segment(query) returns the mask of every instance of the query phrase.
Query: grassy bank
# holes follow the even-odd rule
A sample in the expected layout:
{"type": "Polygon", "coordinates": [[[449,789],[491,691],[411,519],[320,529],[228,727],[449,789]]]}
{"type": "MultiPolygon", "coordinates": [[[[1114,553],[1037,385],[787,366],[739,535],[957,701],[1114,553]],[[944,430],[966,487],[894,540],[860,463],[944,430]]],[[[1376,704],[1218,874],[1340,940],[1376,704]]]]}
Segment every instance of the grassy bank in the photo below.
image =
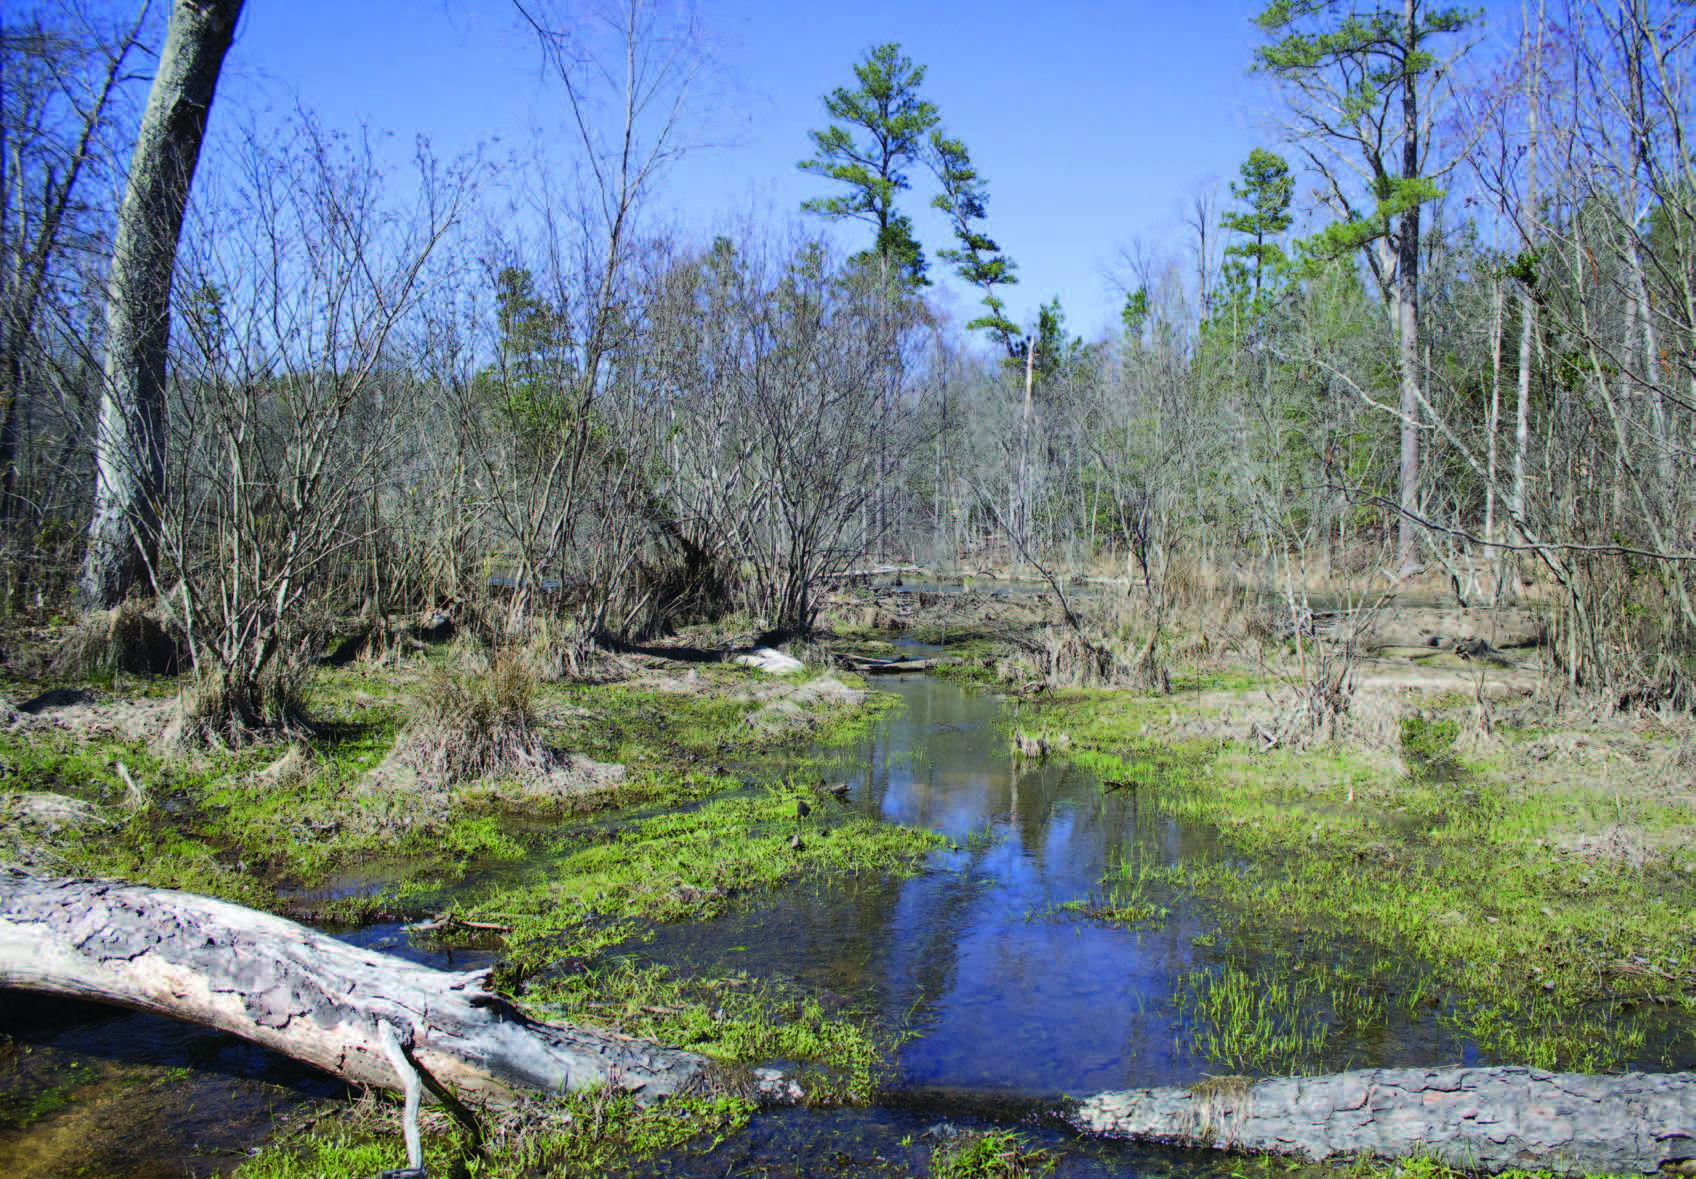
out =
{"type": "MultiPolygon", "coordinates": [[[[890,700],[826,673],[781,680],[726,665],[643,666],[601,684],[535,683],[521,708],[552,769],[454,780],[429,773],[402,752],[445,729],[426,714],[451,652],[409,664],[320,669],[305,695],[318,728],[307,739],[182,753],[159,742],[173,704],[164,682],[124,695],[70,683],[7,683],[5,693],[20,705],[53,687],[62,693],[0,733],[6,823],[0,856],[51,873],[109,875],[205,893],[290,915],[357,922],[378,917],[439,917],[435,945],[499,950],[496,983],[541,1019],[576,1021],[701,1051],[731,1070],[776,1059],[789,1062],[817,1100],[865,1097],[875,1086],[901,1032],[871,1015],[769,977],[687,977],[629,957],[659,923],[707,919],[803,880],[913,871],[937,837],[868,820],[763,767],[778,758],[798,767],[860,737],[890,700]]],[[[693,1100],[646,1112],[611,1094],[587,1094],[526,1113],[486,1143],[469,1173],[504,1174],[531,1167],[589,1170],[739,1127],[753,1107],[738,1097],[693,1100]]],[[[393,1106],[382,1102],[326,1110],[303,1131],[283,1135],[241,1172],[250,1175],[365,1174],[401,1164],[393,1106]]],[[[465,1145],[445,1120],[428,1134],[434,1156],[461,1158],[465,1145]]]]}
{"type": "Polygon", "coordinates": [[[1686,851],[1692,826],[1688,773],[1680,774],[1687,733],[1660,723],[1588,714],[1563,721],[1529,700],[1482,731],[1474,703],[1417,692],[1361,692],[1336,738],[1274,745],[1265,736],[1297,693],[1271,680],[1260,686],[1198,684],[1190,698],[1103,691],[1055,692],[1020,706],[1027,731],[1068,735],[1076,754],[1113,789],[1132,789],[1168,815],[1213,827],[1221,836],[1218,855],[1177,865],[1132,861],[1105,880],[1089,912],[1096,919],[1132,924],[1159,922],[1181,899],[1204,904],[1218,920],[1178,998],[1184,1030],[1221,1066],[1244,1072],[1318,1071],[1347,1064],[1347,1047],[1390,1025],[1435,1022],[1458,1057],[1469,1042],[1488,1060],[1581,1071],[1663,1067],[1696,1054],[1690,1017],[1696,1013],[1696,864],[1686,851]]]}

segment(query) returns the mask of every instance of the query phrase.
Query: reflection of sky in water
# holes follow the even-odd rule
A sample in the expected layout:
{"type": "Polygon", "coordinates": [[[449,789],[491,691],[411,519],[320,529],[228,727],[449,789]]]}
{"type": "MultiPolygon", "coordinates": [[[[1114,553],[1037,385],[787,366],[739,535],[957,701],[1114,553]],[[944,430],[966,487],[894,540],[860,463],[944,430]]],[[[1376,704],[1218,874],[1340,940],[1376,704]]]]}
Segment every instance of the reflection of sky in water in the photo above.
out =
{"type": "MultiPolygon", "coordinates": [[[[1052,1094],[1189,1082],[1227,1069],[1195,1052],[1174,998],[1181,975],[1228,961],[1248,967],[1282,945],[1273,935],[1257,946],[1212,944],[1218,921],[1187,897],[1152,891],[1144,898],[1172,910],[1164,926],[1130,929],[1099,924],[1060,906],[1099,895],[1103,880],[1125,865],[1164,865],[1216,858],[1221,850],[1206,828],[1178,824],[1133,790],[1104,791],[1094,778],[1062,762],[1027,764],[1011,758],[1006,704],[995,697],[924,676],[903,676],[878,683],[903,697],[905,707],[886,715],[858,748],[840,751],[835,779],[850,782],[850,805],[869,815],[941,831],[956,843],[933,856],[927,873],[906,881],[858,880],[804,885],[754,909],[703,925],[664,927],[642,952],[694,975],[730,968],[797,980],[828,995],[879,1006],[887,1018],[918,1034],[899,1051],[899,1084],[913,1091],[943,1089],[1052,1094]]],[[[1410,1025],[1392,1009],[1391,1024],[1329,1050],[1324,1067],[1425,1064],[1459,1059],[1462,1046],[1438,1036],[1429,1014],[1410,1025]]]]}
{"type": "Polygon", "coordinates": [[[1203,929],[1180,904],[1164,929],[1136,931],[1100,926],[1057,907],[1091,895],[1107,872],[1128,858],[1164,863],[1204,849],[1205,841],[1141,805],[1135,793],[1104,793],[1094,779],[1062,763],[1014,763],[999,699],[930,678],[904,677],[878,685],[901,693],[906,707],[887,716],[859,750],[849,751],[852,806],[885,819],[939,830],[956,841],[956,849],[935,855],[929,873],[901,883],[858,882],[841,889],[813,886],[758,910],[708,925],[662,929],[650,952],[684,970],[703,971],[720,964],[785,975],[850,998],[871,1000],[921,1034],[900,1051],[901,1082],[907,1085],[1072,1093],[1196,1078],[1203,1065],[1174,1044],[1175,1024],[1169,1001],[1173,973],[1190,967],[1190,938],[1203,929]]]}
{"type": "MultiPolygon", "coordinates": [[[[891,991],[919,1000],[922,1035],[902,1052],[903,1079],[912,1085],[1082,1092],[1168,1077],[1175,1063],[1163,999],[1170,989],[1169,970],[1184,957],[1173,944],[1182,921],[1153,934],[1101,927],[1055,909],[1090,894],[1127,847],[1172,827],[1160,818],[1139,832],[1135,799],[1103,794],[1095,780],[1063,764],[1015,763],[994,701],[933,680],[907,684],[908,708],[880,730],[863,773],[884,818],[931,827],[960,840],[988,826],[993,838],[985,851],[956,853],[940,860],[959,874],[928,876],[904,886],[891,923],[886,973],[891,991]],[[916,764],[901,754],[912,747],[929,752],[916,764]],[[964,892],[957,905],[941,893],[964,892]]],[[[1165,859],[1155,846],[1143,852],[1165,859]]]]}

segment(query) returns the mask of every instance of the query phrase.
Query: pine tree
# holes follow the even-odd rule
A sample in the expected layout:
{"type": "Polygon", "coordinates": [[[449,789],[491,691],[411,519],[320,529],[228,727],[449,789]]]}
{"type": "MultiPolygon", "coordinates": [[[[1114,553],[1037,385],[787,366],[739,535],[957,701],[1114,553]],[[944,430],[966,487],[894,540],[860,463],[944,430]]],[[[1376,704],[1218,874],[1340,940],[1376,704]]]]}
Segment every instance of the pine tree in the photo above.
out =
{"type": "Polygon", "coordinates": [[[911,219],[896,209],[896,196],[910,187],[908,170],[922,159],[927,136],[941,121],[937,106],[919,96],[926,71],[903,54],[898,42],[875,46],[854,69],[859,87],[835,89],[822,100],[832,123],[826,129],[810,131],[817,152],[798,166],[805,171],[848,187],[843,195],[813,198],[803,202],[803,209],[831,220],[855,219],[867,222],[876,230],[874,249],[861,255],[861,261],[875,261],[913,287],[927,285],[925,257],[913,233],[911,219]]]}
{"type": "Polygon", "coordinates": [[[1414,568],[1414,518],[1419,478],[1419,427],[1424,399],[1420,379],[1419,262],[1422,205],[1440,195],[1427,159],[1434,92],[1444,72],[1430,45],[1437,39],[1463,31],[1474,18],[1466,9],[1433,6],[1424,0],[1402,0],[1399,11],[1384,6],[1362,13],[1351,0],[1274,0],[1255,21],[1272,42],[1256,50],[1256,68],[1278,79],[1290,100],[1296,137],[1323,179],[1325,197],[1342,219],[1314,243],[1320,256],[1362,249],[1392,311],[1399,344],[1401,439],[1398,556],[1403,571],[1414,568]],[[1353,173],[1366,177],[1364,190],[1356,190],[1346,178],[1353,173]]]}
{"type": "Polygon", "coordinates": [[[1239,170],[1240,182],[1230,183],[1231,197],[1247,206],[1241,211],[1227,211],[1222,218],[1223,227],[1250,240],[1227,247],[1226,283],[1234,289],[1248,288],[1250,305],[1259,308],[1264,282],[1282,269],[1288,260],[1275,239],[1292,225],[1290,207],[1295,183],[1285,160],[1275,153],[1255,147],[1239,170]]]}
{"type": "Polygon", "coordinates": [[[954,265],[957,275],[983,292],[982,302],[988,312],[968,322],[967,330],[984,330],[998,340],[1011,358],[1019,354],[1020,327],[1007,317],[1005,304],[996,289],[1016,283],[1016,265],[979,226],[987,217],[987,193],[984,179],[977,171],[963,142],[933,131],[931,142],[934,164],[942,190],[933,200],[933,206],[949,215],[959,247],[937,251],[940,258],[954,265]]]}

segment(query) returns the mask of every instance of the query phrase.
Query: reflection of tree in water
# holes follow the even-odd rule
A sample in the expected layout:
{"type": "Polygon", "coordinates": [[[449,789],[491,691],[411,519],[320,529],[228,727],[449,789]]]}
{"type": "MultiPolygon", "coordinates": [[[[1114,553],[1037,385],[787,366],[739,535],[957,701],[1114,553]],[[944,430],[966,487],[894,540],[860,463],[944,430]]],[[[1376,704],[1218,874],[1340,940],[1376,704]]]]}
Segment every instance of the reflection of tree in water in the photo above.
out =
{"type": "MultiPolygon", "coordinates": [[[[1155,892],[1148,899],[1174,910],[1170,922],[1125,929],[1059,907],[1104,894],[1126,870],[1218,856],[1206,830],[1185,828],[1158,811],[1157,783],[1112,791],[1066,761],[1015,763],[1002,725],[1002,702],[944,682],[913,679],[882,683],[905,698],[826,778],[852,784],[848,804],[865,815],[939,829],[961,847],[928,873],[903,881],[869,879],[801,884],[758,910],[706,926],[662,933],[655,952],[694,975],[731,965],[795,981],[832,999],[869,1006],[925,1035],[902,1053],[903,1068],[913,1081],[1070,1090],[1191,1081],[1205,1065],[1173,1033],[1180,1030],[1172,998],[1174,979],[1202,962],[1190,940],[1217,921],[1182,898],[1155,892]]],[[[835,801],[816,802],[815,815],[835,811],[835,801]]]]}

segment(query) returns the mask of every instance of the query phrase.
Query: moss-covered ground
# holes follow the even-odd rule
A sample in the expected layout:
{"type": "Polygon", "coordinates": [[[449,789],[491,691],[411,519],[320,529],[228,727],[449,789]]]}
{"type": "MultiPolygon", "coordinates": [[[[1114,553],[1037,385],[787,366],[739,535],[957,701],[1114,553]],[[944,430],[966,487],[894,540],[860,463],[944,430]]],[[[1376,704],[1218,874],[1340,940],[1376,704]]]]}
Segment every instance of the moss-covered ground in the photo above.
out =
{"type": "MultiPolygon", "coordinates": [[[[1362,665],[1328,695],[1307,650],[1219,657],[1199,638],[1160,643],[1173,692],[1044,687],[993,626],[913,630],[965,660],[939,673],[1012,692],[1015,729],[1037,740],[1067,739],[1069,758],[1167,814],[1217,831],[1217,852],[1179,864],[1126,861],[1077,909],[1093,921],[1158,925],[1180,901],[1213,914],[1177,1000],[1184,1029],[1225,1072],[1298,1072],[1346,1064],[1346,1046],[1396,1021],[1437,1023],[1481,1059],[1577,1070],[1651,1069],[1695,1056],[1696,940],[1690,723],[1684,717],[1616,716],[1520,685],[1490,696],[1486,671],[1362,665]]],[[[548,744],[626,769],[590,790],[539,797],[489,782],[418,795],[370,783],[408,722],[420,668],[354,666],[318,674],[309,701],[323,725],[279,786],[275,745],[177,757],[114,727],[17,725],[0,732],[0,786],[14,799],[46,792],[88,804],[84,820],[0,825],[0,856],[194,889],[273,909],[350,919],[447,913],[444,942],[501,950],[500,984],[544,1018],[579,1020],[700,1050],[732,1066],[779,1058],[797,1064],[820,1099],[867,1095],[901,1032],[777,980],[730,974],[686,978],[631,954],[655,923],[703,919],[807,877],[910,871],[934,839],[824,806],[792,757],[792,779],[752,771],[769,751],[855,737],[879,706],[781,709],[765,676],[712,664],[598,684],[540,686],[534,703],[548,744]]],[[[735,1131],[750,1110],[734,1098],[641,1112],[608,1095],[580,1095],[467,1154],[445,1121],[429,1136],[430,1150],[477,1173],[595,1173],[620,1160],[735,1131]]],[[[400,1165],[392,1109],[381,1104],[320,1118],[244,1166],[243,1175],[365,1174],[400,1165]]],[[[988,1142],[968,1157],[937,1157],[932,1168],[987,1174],[1012,1150],[1019,1167],[1042,1169],[1010,1140],[988,1142]]],[[[855,654],[893,655],[889,630],[845,633],[855,654]]],[[[157,699],[167,688],[130,684],[118,694],[157,699]]],[[[42,685],[0,685],[16,701],[42,685]]]]}
{"type": "Polygon", "coordinates": [[[1221,838],[1216,855],[1179,864],[1126,862],[1081,909],[1099,920],[1135,925],[1161,922],[1181,897],[1210,907],[1220,924],[1200,948],[1212,960],[1185,978],[1179,1000],[1186,1027],[1213,1060],[1232,1071],[1285,1072],[1337,1067],[1339,1048],[1400,1016],[1404,1024],[1434,1016],[1459,1054],[1470,1043],[1489,1060],[1579,1071],[1663,1068],[1696,1055],[1696,860],[1687,849],[1695,831],[1686,722],[1586,714],[1561,718],[1529,697],[1481,712],[1478,692],[1402,691],[1382,684],[1356,690],[1332,736],[1274,724],[1305,706],[1304,684],[1229,668],[1166,695],[1109,690],[1049,690],[1018,702],[1018,726],[1031,736],[1067,736],[1073,761],[1094,770],[1108,790],[1132,790],[1170,816],[1211,826],[1221,838]]]}
{"type": "MultiPolygon", "coordinates": [[[[701,1051],[731,1068],[782,1059],[799,1072],[815,1100],[865,1097],[878,1082],[901,1030],[772,978],[692,978],[633,961],[628,952],[656,923],[703,919],[805,878],[913,871],[937,837],[869,820],[759,767],[777,752],[822,751],[858,737],[890,699],[815,673],[792,683],[720,664],[642,671],[600,684],[538,684],[531,706],[544,742],[606,772],[564,791],[538,792],[499,779],[448,784],[387,771],[429,666],[322,668],[306,694],[318,731],[302,742],[168,753],[156,738],[170,699],[164,681],[140,693],[106,691],[72,709],[47,709],[0,732],[0,801],[19,818],[0,833],[0,855],[47,872],[108,875],[192,890],[291,915],[354,923],[382,916],[447,918],[435,942],[499,950],[495,981],[541,1019],[580,1021],[701,1051]],[[500,928],[455,931],[455,916],[500,928]]],[[[472,1173],[509,1174],[534,1166],[579,1173],[742,1124],[751,1107],[740,1098],[699,1099],[641,1111],[624,1099],[601,1093],[533,1112],[523,1128],[473,1154],[472,1173]]],[[[265,1150],[243,1175],[366,1174],[397,1165],[392,1117],[382,1107],[334,1111],[265,1150]]],[[[51,687],[87,686],[13,682],[0,689],[18,704],[51,687]]],[[[430,1137],[432,1153],[464,1154],[446,1122],[430,1137]]],[[[37,1092],[6,1116],[25,1121],[44,1098],[37,1092]]]]}

